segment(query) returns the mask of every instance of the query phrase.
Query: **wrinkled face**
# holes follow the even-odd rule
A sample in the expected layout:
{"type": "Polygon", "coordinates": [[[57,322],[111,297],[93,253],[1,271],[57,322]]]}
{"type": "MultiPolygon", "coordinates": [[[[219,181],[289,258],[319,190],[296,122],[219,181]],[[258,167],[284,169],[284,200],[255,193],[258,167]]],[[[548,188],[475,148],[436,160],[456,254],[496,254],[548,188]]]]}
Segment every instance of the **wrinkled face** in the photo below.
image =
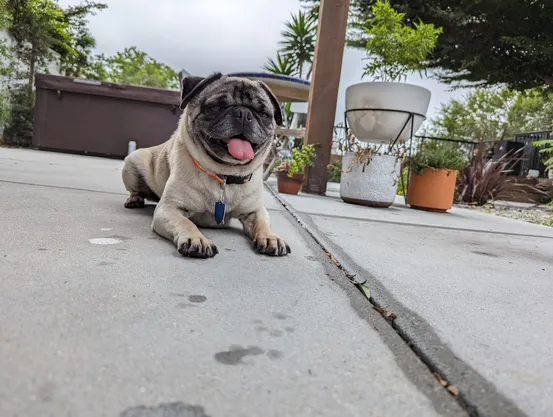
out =
{"type": "Polygon", "coordinates": [[[272,142],[276,126],[282,122],[281,110],[275,98],[266,86],[259,82],[241,78],[223,76],[219,74],[207,78],[196,84],[194,88],[186,94],[186,79],[183,83],[183,106],[188,108],[188,121],[187,126],[189,135],[205,152],[214,161],[228,165],[246,165],[259,156],[264,157],[272,142]]]}

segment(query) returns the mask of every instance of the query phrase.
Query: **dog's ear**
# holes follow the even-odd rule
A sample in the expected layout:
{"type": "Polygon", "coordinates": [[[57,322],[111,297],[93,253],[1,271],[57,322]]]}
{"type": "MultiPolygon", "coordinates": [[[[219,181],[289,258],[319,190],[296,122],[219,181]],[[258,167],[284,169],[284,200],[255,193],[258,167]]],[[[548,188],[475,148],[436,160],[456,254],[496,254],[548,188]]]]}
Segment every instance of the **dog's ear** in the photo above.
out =
{"type": "Polygon", "coordinates": [[[274,118],[277,124],[277,126],[281,126],[283,122],[283,116],[281,107],[276,97],[265,83],[261,81],[258,81],[258,83],[261,87],[267,94],[269,97],[274,109],[274,118]]]}
{"type": "Polygon", "coordinates": [[[180,107],[183,111],[190,101],[190,100],[202,91],[209,85],[223,77],[223,73],[216,73],[206,78],[193,76],[191,77],[184,78],[182,82],[182,86],[181,103],[180,107]]]}

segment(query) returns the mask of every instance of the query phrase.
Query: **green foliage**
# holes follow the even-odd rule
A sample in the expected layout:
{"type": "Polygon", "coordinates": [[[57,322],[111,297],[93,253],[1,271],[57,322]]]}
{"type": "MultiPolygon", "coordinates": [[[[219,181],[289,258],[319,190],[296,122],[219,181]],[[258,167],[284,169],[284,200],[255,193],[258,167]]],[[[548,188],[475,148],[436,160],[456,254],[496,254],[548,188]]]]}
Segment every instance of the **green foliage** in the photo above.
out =
{"type": "Polygon", "coordinates": [[[401,174],[401,178],[398,181],[398,186],[397,195],[405,196],[406,194],[406,188],[408,183],[408,179],[409,171],[408,167],[406,167],[402,170],[401,174]]]}
{"type": "Polygon", "coordinates": [[[293,59],[291,55],[284,55],[279,52],[277,54],[276,61],[271,58],[267,58],[267,62],[263,68],[270,73],[282,75],[291,76],[295,75],[297,66],[293,59]]]}
{"type": "Polygon", "coordinates": [[[7,0],[0,0],[0,29],[4,29],[8,28],[11,24],[12,19],[13,17],[9,11],[7,6],[8,6],[7,2],[9,1],[7,0]]]}
{"type": "Polygon", "coordinates": [[[282,172],[287,172],[288,177],[292,178],[294,174],[303,172],[305,168],[309,166],[313,166],[313,159],[315,158],[316,154],[314,145],[303,145],[300,149],[300,147],[293,148],[291,152],[291,160],[282,162],[281,164],[276,170],[282,172]]]}
{"type": "Polygon", "coordinates": [[[8,124],[5,129],[4,134],[4,140],[8,145],[23,146],[30,146],[32,142],[34,93],[29,90],[28,86],[23,84],[13,89],[10,95],[10,116],[8,124]]]}
{"type": "Polygon", "coordinates": [[[69,44],[72,51],[68,54],[62,55],[61,66],[62,72],[67,76],[78,77],[83,76],[85,72],[91,64],[91,54],[92,50],[96,45],[95,39],[87,27],[88,23],[87,17],[107,8],[107,4],[93,2],[89,0],[86,1],[76,6],[70,6],[64,10],[65,18],[68,25],[68,30],[70,37],[69,44]]]}
{"type": "Polygon", "coordinates": [[[369,63],[365,66],[363,76],[370,75],[376,80],[389,81],[400,81],[406,78],[407,74],[412,71],[423,71],[425,59],[433,53],[439,36],[442,32],[442,28],[436,28],[431,24],[426,24],[421,21],[414,23],[413,28],[404,23],[404,14],[396,12],[387,1],[378,0],[372,8],[373,17],[369,18],[364,28],[368,37],[366,48],[369,54],[369,63]]]}
{"type": "Polygon", "coordinates": [[[415,174],[422,175],[427,168],[453,170],[457,171],[465,168],[468,164],[467,158],[458,145],[449,143],[426,142],[417,154],[406,158],[407,164],[415,174]]]}
{"type": "Polygon", "coordinates": [[[548,170],[553,171],[553,139],[545,139],[547,140],[534,141],[533,145],[542,148],[538,151],[545,156],[544,164],[548,170]]]}
{"type": "Polygon", "coordinates": [[[328,182],[332,182],[339,183],[341,180],[341,175],[342,171],[341,162],[339,161],[335,161],[330,164],[329,164],[327,168],[328,172],[328,182]]]}
{"type": "MultiPolygon", "coordinates": [[[[436,69],[440,80],[455,86],[476,84],[481,86],[504,85],[511,89],[522,91],[536,87],[553,86],[553,2],[544,0],[535,1],[519,0],[461,0],[457,1],[445,0],[390,0],[390,4],[398,11],[405,13],[406,21],[413,26],[419,19],[443,28],[444,33],[438,40],[435,52],[424,66],[429,69],[436,69]]],[[[364,49],[368,38],[367,34],[359,30],[360,24],[372,17],[372,8],[377,0],[351,0],[347,42],[349,46],[364,49]]],[[[318,10],[319,0],[300,0],[310,9],[318,10]]]]}
{"type": "Polygon", "coordinates": [[[15,41],[14,52],[18,60],[25,65],[26,78],[30,89],[32,87],[35,73],[37,68],[46,66],[51,59],[51,51],[55,51],[62,57],[72,54],[70,30],[62,8],[55,2],[51,0],[7,0],[7,7],[13,18],[8,31],[15,41]]]}
{"type": "Polygon", "coordinates": [[[291,21],[285,22],[285,29],[281,34],[283,38],[279,43],[281,48],[277,53],[276,61],[269,57],[263,68],[271,73],[292,76],[309,79],[310,78],[315,48],[317,27],[317,17],[312,13],[305,13],[300,11],[295,15],[291,14],[291,21]]]}
{"type": "MultiPolygon", "coordinates": [[[[312,15],[300,11],[295,15],[291,14],[291,21],[285,22],[285,30],[281,33],[283,38],[280,44],[282,48],[280,52],[291,59],[295,66],[298,77],[303,78],[306,65],[312,66],[315,48],[317,24],[312,15]]],[[[310,67],[305,78],[309,78],[311,71],[310,67]]]]}
{"type": "Polygon", "coordinates": [[[124,49],[122,52],[117,52],[114,56],[108,57],[101,55],[97,56],[95,61],[90,64],[86,72],[86,77],[98,80],[129,85],[133,85],[157,88],[179,90],[179,85],[178,74],[169,66],[159,62],[144,52],[140,51],[135,46],[124,49]]]}
{"type": "Polygon", "coordinates": [[[489,89],[479,88],[470,92],[462,99],[453,99],[448,103],[442,105],[437,117],[429,121],[429,125],[425,130],[425,135],[475,141],[490,140],[499,140],[512,137],[516,133],[550,129],[553,116],[553,95],[549,95],[537,90],[532,90],[522,93],[506,89],[489,89]]]}

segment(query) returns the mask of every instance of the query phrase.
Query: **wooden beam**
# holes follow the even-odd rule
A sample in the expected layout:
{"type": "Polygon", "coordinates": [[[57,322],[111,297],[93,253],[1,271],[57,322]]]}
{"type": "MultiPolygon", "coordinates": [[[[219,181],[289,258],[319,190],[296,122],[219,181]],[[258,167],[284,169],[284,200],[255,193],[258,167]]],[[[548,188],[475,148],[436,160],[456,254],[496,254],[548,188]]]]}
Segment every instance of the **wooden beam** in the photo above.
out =
{"type": "Polygon", "coordinates": [[[317,155],[314,166],[307,169],[307,178],[303,186],[303,192],[318,194],[325,194],[327,182],[327,166],[330,160],[338,92],[344,51],[349,4],[349,0],[321,0],[320,4],[317,37],[308,107],[306,140],[306,144],[315,144],[317,155]]]}

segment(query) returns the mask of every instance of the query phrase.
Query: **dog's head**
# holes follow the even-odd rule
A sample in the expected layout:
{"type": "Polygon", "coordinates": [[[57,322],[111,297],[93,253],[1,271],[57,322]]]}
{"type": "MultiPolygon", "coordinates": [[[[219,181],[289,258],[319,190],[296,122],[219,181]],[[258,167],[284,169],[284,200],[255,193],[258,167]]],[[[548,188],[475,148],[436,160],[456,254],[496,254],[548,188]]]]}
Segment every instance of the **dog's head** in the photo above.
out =
{"type": "Polygon", "coordinates": [[[183,116],[185,123],[180,124],[190,139],[188,146],[193,156],[205,164],[206,168],[221,174],[241,172],[251,172],[260,166],[265,158],[273,140],[276,127],[282,123],[282,115],[280,105],[275,97],[264,83],[236,77],[230,77],[217,73],[207,78],[191,77],[185,78],[182,83],[182,98],[181,109],[185,110],[183,116]]]}

